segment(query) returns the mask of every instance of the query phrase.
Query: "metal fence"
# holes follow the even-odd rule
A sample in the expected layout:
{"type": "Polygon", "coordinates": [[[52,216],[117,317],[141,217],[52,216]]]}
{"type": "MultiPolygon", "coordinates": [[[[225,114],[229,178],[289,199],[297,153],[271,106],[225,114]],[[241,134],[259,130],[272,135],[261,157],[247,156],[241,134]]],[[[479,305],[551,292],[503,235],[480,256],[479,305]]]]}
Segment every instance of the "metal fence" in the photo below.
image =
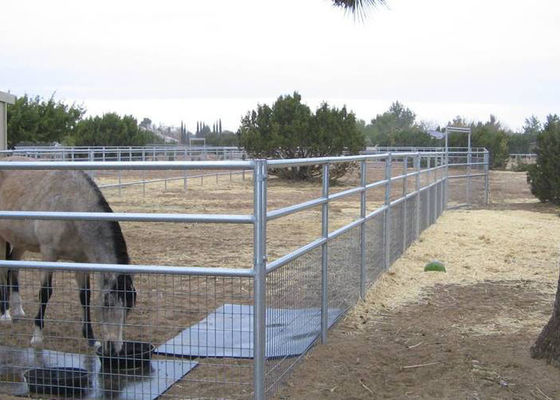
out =
{"type": "Polygon", "coordinates": [[[47,159],[63,161],[153,161],[192,160],[196,161],[205,160],[235,160],[245,158],[245,151],[237,147],[211,146],[189,146],[167,145],[150,145],[146,146],[16,146],[15,149],[2,151],[3,154],[18,155],[38,159],[47,159]]]}
{"type": "MultiPolygon", "coordinates": [[[[317,341],[326,342],[328,328],[362,297],[370,285],[450,206],[483,204],[487,200],[488,180],[488,152],[477,150],[464,152],[404,152],[330,158],[297,160],[105,162],[0,162],[0,170],[176,171],[203,170],[252,171],[252,181],[246,194],[247,211],[239,214],[211,213],[189,214],[178,212],[134,212],[101,213],[35,210],[2,210],[1,220],[100,220],[134,224],[130,229],[156,222],[168,224],[196,224],[202,239],[209,241],[216,232],[224,234],[199,248],[190,246],[189,252],[206,251],[216,252],[229,240],[239,249],[205,267],[193,262],[165,263],[165,256],[177,251],[179,262],[183,254],[170,243],[156,263],[145,262],[138,265],[0,260],[0,267],[20,271],[20,291],[24,310],[31,315],[42,305],[36,295],[40,289],[40,271],[56,271],[52,287],[54,293],[45,316],[44,347],[40,350],[28,348],[34,319],[23,315],[14,323],[0,325],[0,391],[18,396],[41,389],[48,394],[62,393],[77,398],[146,399],[158,398],[271,398],[293,368],[317,341]],[[98,282],[102,273],[112,272],[133,274],[138,296],[137,304],[126,320],[126,339],[151,343],[156,347],[152,358],[135,369],[108,367],[81,336],[82,315],[76,288],[70,282],[75,272],[91,273],[98,282]],[[272,173],[279,168],[318,168],[322,175],[316,196],[301,202],[288,201],[276,206],[272,173]],[[315,212],[316,223],[303,228],[313,232],[293,250],[282,252],[276,248],[271,226],[295,218],[306,212],[315,212]],[[49,381],[42,386],[31,379],[28,373],[40,369],[44,375],[55,368],[72,368],[71,372],[84,371],[86,381],[49,381]],[[342,165],[355,170],[354,178],[341,185],[331,185],[332,172],[342,165]],[[332,217],[352,201],[356,203],[355,214],[340,223],[332,217]],[[230,235],[225,233],[231,225],[250,228],[230,235]],[[221,227],[210,234],[202,229],[208,225],[221,227]],[[251,250],[244,254],[241,243],[251,250]]],[[[136,243],[139,254],[144,254],[158,234],[175,236],[173,228],[155,229],[146,230],[142,243],[136,243]]],[[[99,317],[92,316],[93,332],[102,332],[99,317]]],[[[100,281],[92,286],[92,299],[101,295],[100,281]]],[[[91,306],[94,316],[101,305],[93,300],[91,306]]]]}

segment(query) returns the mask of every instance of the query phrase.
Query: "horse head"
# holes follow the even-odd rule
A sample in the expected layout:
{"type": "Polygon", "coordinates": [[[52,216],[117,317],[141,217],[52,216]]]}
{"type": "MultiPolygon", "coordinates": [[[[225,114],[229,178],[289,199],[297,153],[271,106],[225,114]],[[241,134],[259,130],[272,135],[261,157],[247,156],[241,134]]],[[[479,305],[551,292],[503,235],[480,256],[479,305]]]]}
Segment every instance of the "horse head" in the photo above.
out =
{"type": "Polygon", "coordinates": [[[117,354],[121,351],[123,344],[123,330],[126,317],[136,302],[136,290],[133,284],[132,276],[128,274],[119,274],[111,273],[104,276],[102,280],[101,297],[102,302],[101,307],[101,316],[100,321],[102,329],[103,353],[108,354],[117,354]]]}

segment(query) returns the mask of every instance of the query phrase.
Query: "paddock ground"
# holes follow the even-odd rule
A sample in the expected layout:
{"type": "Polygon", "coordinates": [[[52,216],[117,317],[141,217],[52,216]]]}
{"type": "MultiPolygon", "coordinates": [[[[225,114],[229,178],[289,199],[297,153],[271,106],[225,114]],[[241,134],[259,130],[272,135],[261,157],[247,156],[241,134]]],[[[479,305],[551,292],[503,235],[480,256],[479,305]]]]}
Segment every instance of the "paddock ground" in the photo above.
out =
{"type": "Polygon", "coordinates": [[[547,400],[560,398],[560,370],[529,357],[529,348],[550,316],[558,279],[560,221],[557,208],[538,203],[530,194],[523,173],[495,171],[491,176],[491,206],[487,209],[447,211],[436,224],[426,230],[421,237],[368,292],[367,298],[330,332],[328,343],[316,347],[294,372],[275,399],[286,399],[521,399],[547,400]],[[441,260],[447,266],[447,273],[425,273],[422,266],[431,259],[441,260]]]}
{"type": "MultiPolygon", "coordinates": [[[[534,373],[534,379],[525,382],[540,382],[547,374],[557,380],[558,372],[527,357],[527,348],[550,313],[557,275],[557,245],[553,242],[560,229],[554,209],[538,204],[528,193],[523,173],[492,172],[490,210],[461,210],[446,212],[434,227],[429,228],[369,293],[367,299],[331,331],[328,344],[316,346],[276,398],[410,398],[458,398],[454,395],[464,393],[464,398],[506,398],[503,393],[514,393],[508,398],[553,398],[560,396],[552,384],[537,383],[523,392],[535,397],[515,397],[521,385],[508,376],[510,368],[522,375],[534,373]],[[425,262],[435,257],[447,263],[448,274],[428,275],[420,272],[425,262]],[[494,372],[507,383],[494,391],[488,376],[494,372]],[[517,358],[491,361],[483,357],[510,356],[510,349],[516,349],[517,358]],[[456,392],[437,393],[447,381],[456,392]],[[524,344],[513,341],[512,333],[523,336],[524,344]],[[495,351],[488,351],[497,336],[502,339],[494,345],[495,351]],[[430,366],[404,368],[438,361],[430,366]],[[473,362],[463,360],[470,353],[473,362]],[[445,293],[451,293],[448,298],[438,298],[445,293]],[[509,304],[511,297],[520,301],[509,304]],[[465,382],[450,380],[452,376],[465,382]]],[[[143,275],[135,277],[140,302],[128,320],[127,337],[161,343],[185,327],[197,322],[223,302],[250,303],[252,294],[250,281],[241,279],[169,278],[143,275]]],[[[252,261],[252,230],[251,226],[186,224],[159,224],[122,223],[133,264],[146,264],[218,266],[250,268],[252,261]]],[[[103,190],[115,212],[252,213],[252,182],[235,175],[207,179],[202,183],[190,180],[186,193],[182,181],[147,185],[145,191],[140,185],[122,190],[103,190]]],[[[55,275],[55,291],[46,316],[58,321],[47,321],[45,347],[68,351],[89,352],[80,336],[80,310],[76,288],[70,274],[55,275]]],[[[242,396],[249,396],[251,371],[245,361],[209,360],[188,375],[197,382],[181,382],[173,387],[168,396],[190,396],[227,397],[229,390],[242,396]],[[235,385],[216,385],[208,381],[229,382],[235,385]]],[[[320,211],[313,209],[269,224],[268,257],[273,260],[320,235],[320,211]]],[[[271,178],[269,185],[269,210],[311,199],[320,194],[320,183],[285,185],[271,178]]],[[[330,223],[333,230],[359,216],[359,196],[332,203],[330,223]]],[[[33,330],[30,318],[8,327],[0,327],[3,340],[14,345],[26,346],[33,330]]],[[[27,273],[23,295],[29,318],[36,311],[37,276],[27,273]]],[[[383,202],[384,194],[381,188],[368,196],[370,211],[383,202]]],[[[356,182],[355,175],[333,187],[333,191],[343,190],[356,182]]],[[[99,175],[100,183],[115,183],[115,176],[99,175]]],[[[368,176],[378,178],[381,170],[376,168],[368,176]]],[[[392,196],[398,196],[401,189],[395,187],[392,196]]]]}

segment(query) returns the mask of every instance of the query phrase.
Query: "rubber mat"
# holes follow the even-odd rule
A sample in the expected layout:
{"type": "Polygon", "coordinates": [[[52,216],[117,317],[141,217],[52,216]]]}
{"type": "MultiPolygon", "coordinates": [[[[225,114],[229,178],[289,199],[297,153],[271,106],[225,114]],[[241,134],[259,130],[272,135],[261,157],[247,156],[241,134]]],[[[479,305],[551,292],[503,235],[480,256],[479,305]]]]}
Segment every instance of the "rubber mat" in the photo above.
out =
{"type": "MultiPolygon", "coordinates": [[[[194,357],[206,357],[253,358],[253,305],[224,304],[198,323],[186,329],[176,336],[155,349],[155,353],[175,356],[194,357]]],[[[274,358],[296,356],[304,353],[307,349],[320,335],[321,311],[317,307],[307,309],[266,309],[266,358],[274,358]]],[[[341,309],[329,309],[328,314],[329,327],[336,321],[341,314],[341,309]]]]}

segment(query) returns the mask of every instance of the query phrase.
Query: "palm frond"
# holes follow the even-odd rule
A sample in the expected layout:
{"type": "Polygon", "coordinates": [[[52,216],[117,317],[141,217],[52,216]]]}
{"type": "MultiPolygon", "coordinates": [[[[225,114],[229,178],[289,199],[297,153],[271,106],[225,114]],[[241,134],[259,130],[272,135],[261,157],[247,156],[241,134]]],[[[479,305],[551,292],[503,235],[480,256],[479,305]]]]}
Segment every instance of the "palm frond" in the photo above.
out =
{"type": "Polygon", "coordinates": [[[341,7],[353,13],[360,13],[364,10],[369,6],[373,6],[379,4],[383,4],[386,0],[333,0],[334,6],[341,7]]]}

